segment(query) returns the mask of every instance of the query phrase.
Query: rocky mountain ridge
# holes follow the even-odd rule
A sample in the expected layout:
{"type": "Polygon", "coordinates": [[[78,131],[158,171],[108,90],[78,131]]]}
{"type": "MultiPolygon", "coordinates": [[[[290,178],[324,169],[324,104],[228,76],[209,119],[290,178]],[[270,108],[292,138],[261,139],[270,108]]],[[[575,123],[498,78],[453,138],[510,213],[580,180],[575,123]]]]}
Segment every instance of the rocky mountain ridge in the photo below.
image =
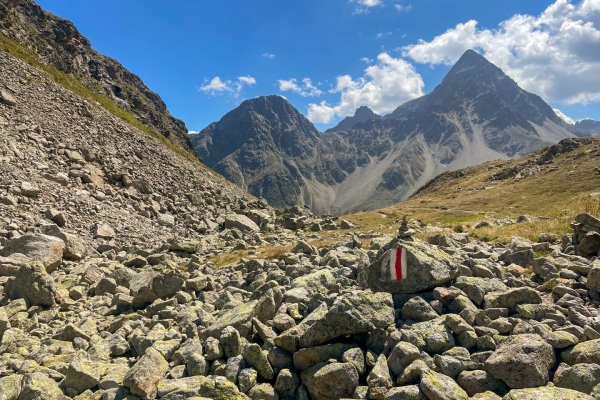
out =
{"type": "Polygon", "coordinates": [[[149,89],[139,77],[126,69],[117,61],[100,54],[93,49],[89,40],[83,36],[71,22],[53,15],[42,9],[32,0],[0,0],[0,32],[4,37],[16,42],[33,52],[40,61],[53,66],[65,73],[74,76],[91,90],[107,97],[119,107],[133,113],[139,121],[157,133],[163,135],[186,151],[194,153],[184,122],[171,115],[159,95],[149,89]]]}
{"type": "MultiPolygon", "coordinates": [[[[275,207],[306,204],[316,213],[338,214],[384,207],[401,201],[430,179],[442,172],[477,164],[494,159],[506,159],[523,155],[565,138],[583,135],[580,131],[562,121],[540,97],[523,90],[499,69],[474,51],[467,51],[432,93],[404,104],[383,118],[377,118],[367,109],[358,113],[363,121],[352,123],[355,119],[346,119],[347,130],[317,134],[297,111],[293,110],[294,119],[303,123],[286,125],[286,130],[294,135],[295,143],[302,143],[293,157],[286,156],[286,151],[257,142],[257,136],[246,136],[248,131],[269,130],[271,136],[279,134],[270,119],[280,110],[294,108],[285,100],[275,96],[250,100],[220,121],[209,126],[194,139],[199,155],[204,159],[206,154],[223,154],[223,159],[207,159],[207,164],[252,193],[265,198],[275,207]],[[231,115],[243,115],[246,105],[259,102],[263,107],[255,109],[254,116],[232,120],[231,115]],[[221,136],[236,137],[236,141],[218,141],[217,130],[221,136]],[[240,150],[248,147],[254,150],[239,158],[240,150]],[[270,110],[264,115],[260,114],[260,109],[270,110]],[[280,107],[279,103],[286,103],[286,107],[280,107]],[[271,161],[270,154],[277,154],[271,161]]],[[[288,118],[278,114],[275,120],[288,118]]]]}
{"type": "Polygon", "coordinates": [[[584,132],[588,133],[592,135],[599,135],[600,133],[600,121],[596,121],[591,119],[583,119],[585,120],[578,121],[575,123],[575,127],[581,131],[584,132]]]}

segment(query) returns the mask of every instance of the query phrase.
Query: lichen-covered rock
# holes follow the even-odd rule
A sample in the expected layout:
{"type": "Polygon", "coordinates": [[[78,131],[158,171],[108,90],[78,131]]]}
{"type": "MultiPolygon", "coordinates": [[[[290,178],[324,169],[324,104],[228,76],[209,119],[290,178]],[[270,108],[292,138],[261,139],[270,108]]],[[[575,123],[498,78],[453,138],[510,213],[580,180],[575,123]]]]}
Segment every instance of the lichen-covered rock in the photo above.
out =
{"type": "Polygon", "coordinates": [[[493,308],[507,308],[513,312],[516,310],[516,306],[520,304],[542,304],[542,299],[538,291],[528,287],[513,288],[505,292],[495,292],[489,293],[484,296],[484,309],[493,308]]]}
{"type": "Polygon", "coordinates": [[[0,379],[0,399],[5,400],[18,400],[21,390],[23,375],[14,374],[1,378],[0,379]]]}
{"type": "Polygon", "coordinates": [[[169,364],[159,352],[152,348],[148,348],[145,353],[134,365],[127,373],[123,381],[123,385],[129,388],[132,394],[142,397],[144,399],[152,399],[156,398],[158,392],[157,387],[159,380],[163,378],[169,368],[169,364]]]}
{"type": "Polygon", "coordinates": [[[496,378],[489,372],[481,370],[475,370],[471,371],[465,371],[461,372],[457,379],[457,383],[466,391],[469,396],[473,396],[479,393],[484,393],[490,391],[495,393],[499,393],[503,395],[507,393],[509,389],[504,382],[496,378]]]}
{"type": "Polygon", "coordinates": [[[408,386],[397,387],[391,388],[387,393],[385,400],[426,400],[426,398],[420,387],[417,385],[406,385],[408,386]]]}
{"type": "Polygon", "coordinates": [[[253,343],[246,346],[243,351],[243,357],[246,362],[249,366],[254,367],[263,378],[269,380],[274,378],[274,372],[272,367],[268,360],[268,353],[266,350],[262,350],[258,344],[253,343]]]}
{"type": "Polygon", "coordinates": [[[260,229],[256,223],[249,218],[243,215],[237,214],[230,214],[226,216],[224,224],[225,224],[225,228],[234,228],[238,229],[242,231],[248,231],[259,232],[260,229]]]}
{"type": "Polygon", "coordinates": [[[452,333],[446,322],[446,316],[442,316],[434,320],[413,324],[410,329],[402,330],[402,340],[412,344],[421,350],[431,353],[440,354],[454,347],[455,341],[452,333]]]}
{"type": "Polygon", "coordinates": [[[96,360],[90,360],[87,356],[79,355],[71,362],[67,371],[66,370],[64,385],[68,388],[73,388],[81,393],[98,385],[100,379],[107,369],[106,365],[96,360]]]}
{"type": "Polygon", "coordinates": [[[565,369],[555,374],[554,381],[555,386],[579,391],[587,394],[591,394],[594,387],[600,383],[600,365],[594,364],[581,363],[565,369]]]}
{"type": "Polygon", "coordinates": [[[46,270],[43,264],[39,262],[35,262],[21,267],[17,275],[9,280],[6,285],[6,289],[8,296],[12,299],[24,298],[30,306],[53,306],[60,298],[57,292],[56,286],[51,276],[47,274],[46,270]]]}
{"type": "Polygon", "coordinates": [[[295,289],[305,289],[308,293],[313,295],[318,293],[327,294],[332,287],[336,284],[336,280],[330,270],[320,270],[297,278],[293,280],[291,286],[295,289]]]}
{"type": "Polygon", "coordinates": [[[467,400],[469,395],[452,379],[442,374],[430,370],[422,373],[420,384],[421,389],[428,399],[433,400],[467,400]]]}
{"type": "Polygon", "coordinates": [[[402,309],[402,319],[409,319],[418,322],[422,322],[434,319],[439,317],[439,314],[433,309],[429,303],[419,296],[415,296],[405,303],[402,309]]]}
{"type": "Polygon", "coordinates": [[[411,238],[409,239],[394,239],[380,250],[376,260],[371,264],[358,270],[358,279],[360,285],[365,288],[369,288],[375,291],[383,291],[394,294],[405,293],[415,293],[445,284],[458,276],[460,263],[455,260],[445,252],[418,239],[411,238]],[[400,245],[406,253],[406,276],[401,280],[396,280],[396,276],[392,277],[390,270],[390,260],[393,252],[400,245]]]}
{"type": "Polygon", "coordinates": [[[299,343],[301,347],[312,347],[326,342],[337,337],[368,332],[378,328],[386,328],[394,323],[394,312],[392,296],[387,293],[354,292],[340,297],[327,313],[313,324],[300,336],[299,343]]]}
{"type": "Polygon", "coordinates": [[[387,360],[384,354],[380,354],[373,368],[369,374],[367,378],[367,383],[371,391],[372,389],[379,388],[383,388],[387,390],[393,386],[392,378],[391,377],[389,368],[387,364],[387,360]]]}
{"type": "Polygon", "coordinates": [[[307,389],[310,395],[313,400],[338,400],[338,399],[351,396],[359,383],[359,377],[355,367],[349,363],[332,363],[330,364],[320,363],[300,374],[302,382],[307,389]]]}
{"type": "Polygon", "coordinates": [[[600,339],[596,339],[577,344],[570,353],[570,357],[577,363],[587,363],[600,364],[600,339]]]}
{"type": "Polygon", "coordinates": [[[255,314],[258,301],[254,300],[240,305],[225,312],[201,334],[204,339],[210,337],[219,338],[223,329],[230,326],[236,329],[243,338],[250,339],[252,331],[252,319],[255,314]]]}
{"type": "Polygon", "coordinates": [[[23,376],[21,392],[18,398],[20,400],[68,400],[70,397],[65,396],[58,386],[57,382],[40,372],[36,372],[23,376]]]}
{"type": "Polygon", "coordinates": [[[536,387],[538,388],[518,389],[511,390],[507,395],[502,398],[502,400],[581,400],[593,400],[594,397],[580,392],[568,389],[553,387],[536,387]]]}
{"type": "Polygon", "coordinates": [[[481,305],[484,299],[484,297],[487,293],[496,292],[504,292],[510,290],[500,279],[494,278],[490,279],[477,277],[460,276],[456,279],[455,286],[465,292],[468,298],[473,301],[477,305],[481,305]]]}
{"type": "Polygon", "coordinates": [[[486,370],[490,372],[497,378],[502,380],[511,388],[527,388],[545,385],[549,379],[549,372],[555,361],[554,349],[539,336],[535,334],[522,334],[508,337],[505,341],[501,342],[495,352],[486,360],[485,364],[486,370]]]}

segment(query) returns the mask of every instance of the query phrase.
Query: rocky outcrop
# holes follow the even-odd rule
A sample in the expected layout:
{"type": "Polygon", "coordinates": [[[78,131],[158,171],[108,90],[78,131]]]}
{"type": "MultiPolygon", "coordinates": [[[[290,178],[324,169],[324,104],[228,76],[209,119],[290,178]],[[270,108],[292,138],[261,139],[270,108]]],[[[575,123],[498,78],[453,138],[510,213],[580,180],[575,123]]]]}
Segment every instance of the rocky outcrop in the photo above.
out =
{"type": "Polygon", "coordinates": [[[346,131],[351,128],[356,124],[364,122],[371,120],[377,120],[382,118],[381,116],[373,112],[369,107],[365,106],[360,106],[355,112],[354,116],[345,118],[341,121],[333,128],[327,129],[325,133],[346,131]]]}
{"type": "Polygon", "coordinates": [[[578,121],[575,123],[575,127],[581,131],[584,132],[588,133],[592,135],[599,135],[600,133],[600,121],[596,121],[591,119],[583,119],[585,120],[578,121]]]}
{"type": "MultiPolygon", "coordinates": [[[[167,109],[165,104],[158,94],[150,90],[138,76],[124,68],[118,61],[100,54],[92,48],[89,40],[83,36],[71,22],[53,15],[45,11],[31,0],[1,0],[0,5],[0,28],[2,35],[33,51],[41,62],[51,65],[63,72],[75,76],[86,86],[96,93],[100,88],[100,92],[119,107],[131,112],[142,123],[157,133],[164,136],[188,152],[193,152],[193,147],[187,133],[187,129],[184,122],[172,116],[167,109]]],[[[8,97],[4,102],[13,103],[8,97]]]]}

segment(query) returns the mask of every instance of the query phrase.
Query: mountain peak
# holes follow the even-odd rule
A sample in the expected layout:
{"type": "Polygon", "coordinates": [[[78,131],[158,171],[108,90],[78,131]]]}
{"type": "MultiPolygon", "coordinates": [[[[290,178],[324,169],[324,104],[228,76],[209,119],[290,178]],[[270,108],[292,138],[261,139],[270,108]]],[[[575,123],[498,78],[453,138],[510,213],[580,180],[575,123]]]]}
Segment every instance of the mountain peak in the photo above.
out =
{"type": "Polygon", "coordinates": [[[334,127],[327,130],[326,133],[343,131],[349,129],[354,125],[358,123],[363,122],[370,120],[374,120],[382,118],[381,116],[372,111],[368,106],[361,106],[355,110],[354,116],[344,118],[339,124],[334,127]]]}
{"type": "Polygon", "coordinates": [[[444,81],[453,79],[455,77],[460,76],[467,72],[471,74],[475,71],[485,71],[486,74],[494,75],[502,77],[505,76],[503,71],[474,50],[469,49],[463,54],[448,73],[444,79],[444,81]]]}

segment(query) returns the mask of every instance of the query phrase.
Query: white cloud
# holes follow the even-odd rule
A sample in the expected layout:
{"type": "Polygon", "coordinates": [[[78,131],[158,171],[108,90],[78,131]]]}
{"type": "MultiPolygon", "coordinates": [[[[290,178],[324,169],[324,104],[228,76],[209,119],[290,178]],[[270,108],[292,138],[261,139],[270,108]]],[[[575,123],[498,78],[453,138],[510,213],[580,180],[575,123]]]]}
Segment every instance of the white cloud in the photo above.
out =
{"type": "Polygon", "coordinates": [[[356,2],[363,6],[368,7],[372,7],[377,6],[382,4],[382,1],[380,0],[356,0],[356,2]]]}
{"type": "Polygon", "coordinates": [[[358,3],[358,5],[355,9],[354,13],[352,14],[367,14],[370,12],[370,8],[378,6],[383,6],[383,1],[381,0],[350,0],[352,3],[352,1],[358,3]]]}
{"type": "Polygon", "coordinates": [[[275,55],[271,53],[263,53],[262,56],[266,58],[271,59],[275,58],[275,55]]]}
{"type": "Polygon", "coordinates": [[[502,69],[522,87],[542,96],[545,100],[570,104],[600,101],[600,18],[600,0],[583,0],[577,4],[572,4],[570,0],[557,0],[538,16],[524,15],[516,15],[500,23],[497,29],[479,29],[477,21],[472,20],[458,25],[428,42],[421,40],[416,44],[403,47],[403,56],[412,58],[416,62],[427,64],[452,64],[469,48],[477,49],[489,60],[502,69]]]}
{"type": "Polygon", "coordinates": [[[575,124],[575,121],[571,118],[565,114],[560,110],[555,108],[555,109],[552,110],[556,113],[556,115],[569,124],[575,124]]]}
{"type": "Polygon", "coordinates": [[[316,97],[320,96],[323,92],[315,86],[309,78],[304,78],[299,85],[296,79],[293,78],[289,80],[278,80],[279,90],[283,92],[287,91],[291,91],[299,94],[304,97],[316,97]]]}
{"type": "Polygon", "coordinates": [[[243,76],[239,77],[234,81],[229,80],[225,81],[225,82],[221,80],[219,76],[215,76],[209,83],[208,79],[205,79],[205,84],[200,87],[199,90],[206,93],[213,95],[224,94],[222,93],[228,92],[232,93],[235,97],[239,96],[244,86],[250,86],[256,84],[256,78],[249,76],[243,76]]]}
{"type": "Polygon", "coordinates": [[[409,4],[405,6],[401,4],[394,4],[395,9],[399,12],[409,12],[412,8],[412,4],[409,4]]]}
{"type": "Polygon", "coordinates": [[[315,123],[329,123],[334,117],[352,115],[359,106],[366,105],[378,113],[385,113],[393,110],[405,101],[422,96],[424,84],[422,79],[411,64],[401,58],[394,58],[386,53],[380,53],[377,58],[377,63],[366,68],[363,76],[357,79],[347,75],[337,77],[336,87],[329,91],[335,93],[340,93],[340,102],[336,105],[331,105],[324,101],[318,104],[309,104],[307,118],[315,123]]]}
{"type": "Polygon", "coordinates": [[[360,60],[361,61],[367,64],[371,64],[373,61],[374,60],[367,58],[369,57],[364,57],[360,58],[360,60]]]}
{"type": "Polygon", "coordinates": [[[194,134],[198,134],[200,132],[198,131],[192,130],[188,130],[188,135],[194,134]]]}

